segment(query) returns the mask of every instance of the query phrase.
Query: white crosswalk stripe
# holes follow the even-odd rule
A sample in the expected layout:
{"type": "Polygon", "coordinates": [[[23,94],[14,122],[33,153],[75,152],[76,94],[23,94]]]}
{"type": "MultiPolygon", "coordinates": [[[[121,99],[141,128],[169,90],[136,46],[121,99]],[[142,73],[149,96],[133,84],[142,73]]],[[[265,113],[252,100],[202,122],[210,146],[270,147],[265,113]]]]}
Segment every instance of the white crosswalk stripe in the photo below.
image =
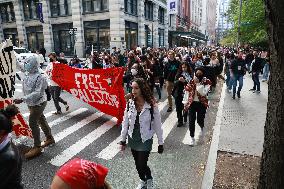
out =
{"type": "Polygon", "coordinates": [[[58,142],[66,137],[71,134],[88,124],[92,122],[93,121],[94,121],[103,115],[104,115],[103,113],[99,112],[100,113],[95,113],[90,116],[71,126],[59,133],[54,136],[55,141],[58,142]]]}
{"type": "MultiPolygon", "coordinates": [[[[103,159],[108,160],[112,159],[118,152],[119,154],[120,149],[118,144],[117,144],[121,139],[121,137],[119,136],[97,155],[96,157],[103,159]]],[[[159,109],[160,111],[164,109],[167,104],[167,100],[166,100],[161,103],[159,103],[159,109]]]]}
{"type": "MultiPolygon", "coordinates": [[[[165,121],[162,126],[163,130],[163,137],[164,141],[165,141],[167,137],[173,128],[176,124],[177,122],[177,118],[176,114],[175,109],[174,109],[169,116],[165,121]]],[[[153,140],[152,151],[150,152],[158,152],[158,139],[156,135],[154,135],[153,140]]]]}
{"type": "Polygon", "coordinates": [[[54,158],[50,161],[51,164],[56,166],[60,166],[62,165],[73,157],[80,152],[86,147],[92,143],[100,137],[115,125],[116,125],[116,121],[115,118],[112,118],[112,119],[108,121],[101,126],[96,129],[68,148],[54,158]]]}
{"type": "Polygon", "coordinates": [[[60,123],[68,120],[76,116],[77,115],[82,113],[88,110],[87,108],[81,108],[79,109],[74,111],[66,115],[62,116],[59,118],[49,123],[49,126],[52,127],[60,123]]]}
{"type": "MultiPolygon", "coordinates": [[[[194,137],[196,141],[199,141],[199,134],[201,131],[201,129],[196,120],[195,127],[195,137],[194,137]]],[[[183,140],[183,144],[188,144],[186,145],[190,144],[190,140],[191,136],[190,138],[190,132],[188,128],[187,130],[187,131],[183,140]]],[[[187,126],[188,127],[188,123],[187,126]]]]}
{"type": "Polygon", "coordinates": [[[15,89],[15,93],[16,92],[22,93],[22,89],[15,89]]]}
{"type": "MultiPolygon", "coordinates": [[[[47,118],[53,115],[53,112],[49,112],[45,114],[44,114],[46,118],[47,118]]],[[[26,118],[31,114],[29,112],[27,113],[22,114],[24,118],[26,118]]]]}
{"type": "Polygon", "coordinates": [[[15,86],[20,87],[22,87],[22,84],[16,83],[15,86]]]}

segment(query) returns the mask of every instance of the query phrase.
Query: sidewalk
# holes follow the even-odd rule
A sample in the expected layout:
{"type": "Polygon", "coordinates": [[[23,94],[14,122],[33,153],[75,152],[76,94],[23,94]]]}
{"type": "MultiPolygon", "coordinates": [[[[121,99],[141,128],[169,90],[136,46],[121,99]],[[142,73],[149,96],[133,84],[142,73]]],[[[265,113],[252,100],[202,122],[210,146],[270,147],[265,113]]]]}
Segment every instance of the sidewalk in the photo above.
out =
{"type": "Polygon", "coordinates": [[[246,75],[244,78],[244,85],[241,94],[241,98],[232,99],[232,94],[226,91],[226,85],[223,88],[219,109],[219,116],[217,115],[211,146],[206,169],[208,169],[204,176],[202,188],[255,188],[255,184],[257,184],[258,179],[260,159],[262,154],[264,137],[264,128],[266,117],[268,94],[268,84],[265,82],[261,82],[261,92],[260,94],[249,91],[253,86],[253,82],[250,75],[246,75]]]}

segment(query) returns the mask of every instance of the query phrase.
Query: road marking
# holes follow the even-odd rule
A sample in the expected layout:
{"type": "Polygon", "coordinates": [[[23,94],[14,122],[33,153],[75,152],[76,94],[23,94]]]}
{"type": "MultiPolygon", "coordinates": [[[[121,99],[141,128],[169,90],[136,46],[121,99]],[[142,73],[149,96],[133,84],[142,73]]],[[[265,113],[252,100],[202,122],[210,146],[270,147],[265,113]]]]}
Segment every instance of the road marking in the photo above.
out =
{"type": "Polygon", "coordinates": [[[108,121],[101,126],[96,129],[74,144],[52,159],[50,160],[52,161],[48,162],[55,166],[62,166],[62,165],[73,157],[80,152],[85,148],[96,140],[101,136],[115,125],[116,125],[116,120],[117,119],[113,118],[112,119],[108,121]]]}
{"type": "Polygon", "coordinates": [[[22,87],[22,84],[16,83],[15,86],[22,87]]]}
{"type": "Polygon", "coordinates": [[[22,93],[22,89],[15,89],[15,92],[19,92],[22,93]]]}
{"type": "Polygon", "coordinates": [[[61,132],[55,135],[54,138],[56,142],[58,142],[66,137],[71,134],[88,124],[97,119],[103,115],[104,115],[103,113],[99,112],[100,113],[95,113],[91,115],[77,123],[73,125],[72,126],[65,129],[61,132]]]}
{"type": "MultiPolygon", "coordinates": [[[[102,159],[109,160],[111,159],[119,153],[120,151],[119,145],[116,143],[120,142],[121,138],[120,136],[119,136],[104,149],[98,154],[95,156],[102,159]]],[[[163,110],[166,106],[167,104],[167,100],[164,101],[160,103],[159,104],[159,111],[163,110]]]]}
{"type": "MultiPolygon", "coordinates": [[[[44,114],[46,118],[47,118],[53,115],[53,112],[49,112],[45,114],[44,114]]],[[[26,118],[31,114],[29,112],[21,115],[24,115],[22,116],[26,118]]]]}
{"type": "Polygon", "coordinates": [[[59,123],[70,119],[75,116],[88,110],[87,108],[81,108],[79,109],[74,111],[55,120],[49,123],[50,128],[55,125],[59,124],[59,123]]]}
{"type": "MultiPolygon", "coordinates": [[[[176,114],[175,109],[174,109],[167,119],[165,121],[162,126],[163,132],[163,137],[164,141],[165,141],[167,137],[173,128],[176,124],[177,122],[177,118],[176,114]]],[[[153,140],[153,144],[151,153],[152,152],[158,152],[158,140],[157,135],[154,135],[153,140]]]]}

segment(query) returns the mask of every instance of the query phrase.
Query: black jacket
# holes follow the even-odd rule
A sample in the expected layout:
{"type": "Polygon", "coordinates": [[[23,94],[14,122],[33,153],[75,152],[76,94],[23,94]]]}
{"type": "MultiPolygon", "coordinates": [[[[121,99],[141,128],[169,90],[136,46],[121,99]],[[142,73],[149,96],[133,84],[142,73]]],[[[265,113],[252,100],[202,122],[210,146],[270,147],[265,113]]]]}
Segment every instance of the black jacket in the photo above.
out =
{"type": "Polygon", "coordinates": [[[175,78],[174,87],[172,92],[172,96],[175,98],[176,98],[182,99],[183,97],[184,92],[183,94],[184,87],[187,85],[187,82],[183,82],[179,81],[179,78],[184,76],[181,75],[183,74],[177,74],[175,78]]]}
{"type": "Polygon", "coordinates": [[[251,71],[254,72],[260,72],[261,70],[262,68],[263,70],[262,61],[263,61],[262,58],[258,57],[256,57],[253,62],[251,71]]]}
{"type": "Polygon", "coordinates": [[[175,78],[176,75],[180,65],[180,62],[175,59],[171,61],[171,59],[170,61],[169,59],[164,68],[164,77],[167,81],[174,82],[175,78]]]}
{"type": "Polygon", "coordinates": [[[7,189],[23,189],[23,187],[21,184],[21,179],[22,161],[21,156],[17,148],[13,143],[9,142],[0,152],[0,188],[7,189]]]}

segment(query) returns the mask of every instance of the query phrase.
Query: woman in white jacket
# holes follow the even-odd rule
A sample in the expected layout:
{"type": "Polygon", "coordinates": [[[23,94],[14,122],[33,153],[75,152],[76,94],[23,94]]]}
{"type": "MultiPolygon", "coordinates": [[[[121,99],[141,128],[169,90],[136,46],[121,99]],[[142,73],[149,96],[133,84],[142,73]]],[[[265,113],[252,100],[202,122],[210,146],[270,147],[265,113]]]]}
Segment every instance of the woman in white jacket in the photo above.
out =
{"type": "Polygon", "coordinates": [[[128,144],[130,147],[134,158],[137,171],[141,180],[137,188],[138,189],[142,189],[146,188],[149,189],[153,188],[153,180],[150,169],[147,164],[148,159],[151,149],[152,151],[153,137],[154,133],[156,133],[158,138],[158,153],[163,153],[163,134],[161,120],[161,116],[154,98],[152,93],[147,83],[141,78],[138,78],[133,80],[131,85],[132,89],[132,98],[128,101],[126,109],[124,113],[123,124],[122,122],[121,140],[120,144],[123,151],[126,145],[126,139],[128,135],[128,144]]]}

